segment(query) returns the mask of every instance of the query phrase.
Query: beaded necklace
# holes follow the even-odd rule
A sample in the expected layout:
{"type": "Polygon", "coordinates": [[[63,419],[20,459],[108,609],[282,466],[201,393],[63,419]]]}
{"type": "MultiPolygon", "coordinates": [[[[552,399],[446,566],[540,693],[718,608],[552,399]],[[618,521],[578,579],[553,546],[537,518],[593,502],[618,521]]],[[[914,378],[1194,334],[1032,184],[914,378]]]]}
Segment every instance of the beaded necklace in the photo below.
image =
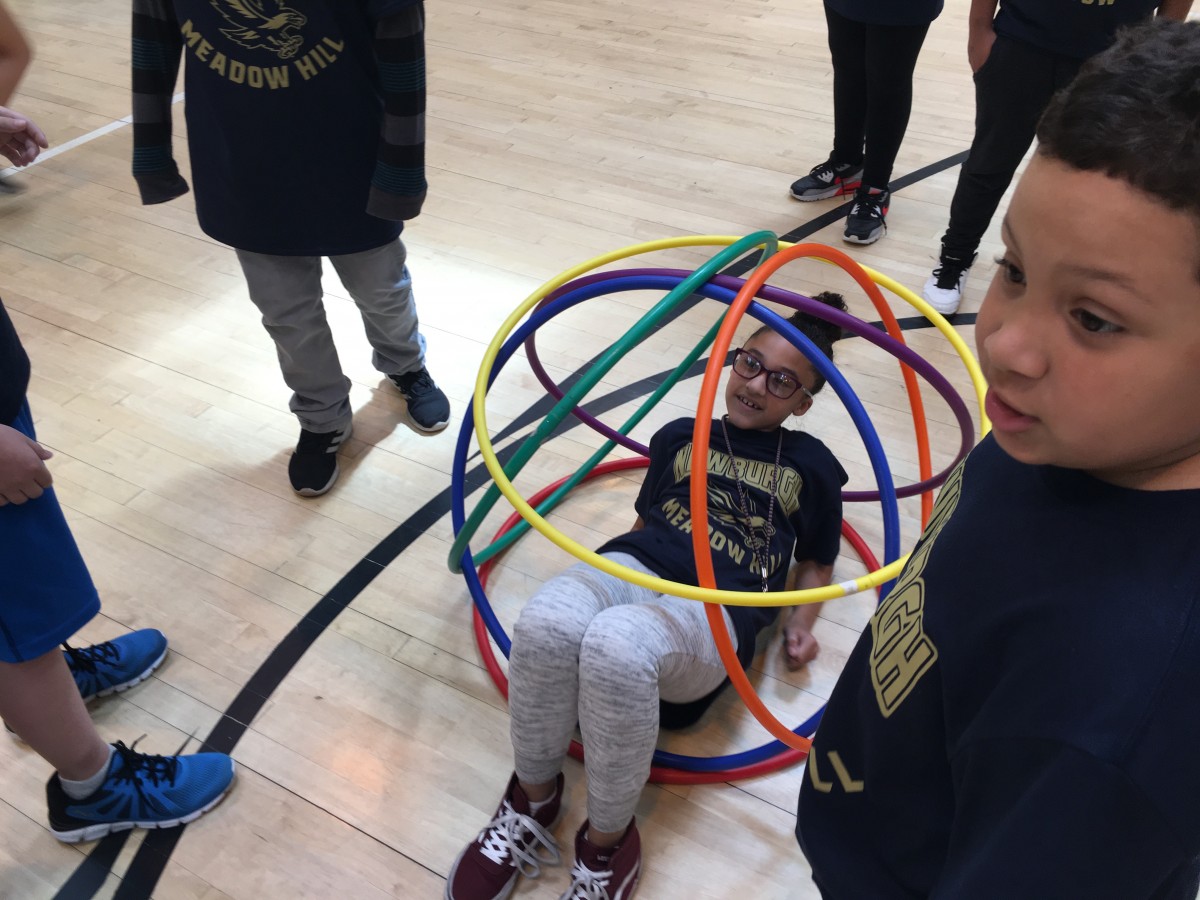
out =
{"type": "Polygon", "coordinates": [[[779,428],[779,435],[774,470],[769,498],[769,509],[766,525],[761,535],[756,532],[749,510],[746,492],[737,458],[735,457],[728,433],[725,414],[721,420],[722,430],[733,472],[741,510],[749,537],[749,543],[754,563],[759,567],[761,578],[761,589],[764,593],[768,591],[769,542],[773,529],[773,519],[778,486],[781,470],[781,459],[783,436],[783,429],[779,428]]]}

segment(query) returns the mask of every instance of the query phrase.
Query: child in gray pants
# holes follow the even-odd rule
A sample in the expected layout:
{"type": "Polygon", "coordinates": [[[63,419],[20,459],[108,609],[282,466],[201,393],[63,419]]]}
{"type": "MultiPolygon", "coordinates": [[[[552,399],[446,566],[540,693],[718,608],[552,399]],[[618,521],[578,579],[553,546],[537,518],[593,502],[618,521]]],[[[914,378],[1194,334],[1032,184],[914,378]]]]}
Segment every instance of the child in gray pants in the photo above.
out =
{"type": "MultiPolygon", "coordinates": [[[[586,748],[588,817],[575,838],[576,859],[564,898],[629,899],[637,885],[642,854],[633,812],[649,774],[660,723],[660,702],[704,708],[727,679],[702,604],[639,586],[580,563],[548,581],[525,606],[514,628],[510,667],[510,700],[515,770],[495,817],[459,855],[447,880],[446,900],[498,900],[509,895],[519,875],[538,876],[541,864],[560,860],[557,845],[549,830],[560,812],[565,756],[577,722],[586,748]]],[[[840,544],[842,467],[818,438],[781,427],[788,416],[806,414],[824,381],[807,359],[779,333],[762,327],[736,352],[725,394],[727,415],[712,424],[708,469],[710,537],[717,582],[722,588],[752,592],[828,585],[840,544]]],[[[635,505],[638,517],[633,530],[606,543],[599,552],[619,565],[681,583],[696,584],[689,504],[693,419],[678,419],[656,432],[649,445],[650,465],[635,505]]],[[[744,667],[752,661],[757,633],[775,620],[777,607],[731,606],[722,610],[744,667]]],[[[812,603],[790,609],[784,621],[784,651],[790,666],[799,668],[817,653],[810,631],[818,608],[812,603]]],[[[830,358],[838,327],[799,313],[791,319],[830,358]]],[[[838,294],[819,298],[840,310],[846,307],[838,294]]]]}

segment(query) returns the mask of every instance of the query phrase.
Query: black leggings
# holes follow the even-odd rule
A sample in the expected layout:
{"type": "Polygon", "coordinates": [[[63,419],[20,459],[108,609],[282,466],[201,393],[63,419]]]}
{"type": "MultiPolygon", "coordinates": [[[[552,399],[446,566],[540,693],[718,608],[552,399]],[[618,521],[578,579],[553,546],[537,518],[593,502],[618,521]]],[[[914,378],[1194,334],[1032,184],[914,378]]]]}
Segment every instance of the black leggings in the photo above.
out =
{"type": "Polygon", "coordinates": [[[864,24],[846,18],[825,6],[834,76],[834,137],[833,159],[838,163],[864,164],[863,184],[871,187],[886,188],[907,126],[911,110],[913,72],[929,26],[888,26],[864,24]]]}

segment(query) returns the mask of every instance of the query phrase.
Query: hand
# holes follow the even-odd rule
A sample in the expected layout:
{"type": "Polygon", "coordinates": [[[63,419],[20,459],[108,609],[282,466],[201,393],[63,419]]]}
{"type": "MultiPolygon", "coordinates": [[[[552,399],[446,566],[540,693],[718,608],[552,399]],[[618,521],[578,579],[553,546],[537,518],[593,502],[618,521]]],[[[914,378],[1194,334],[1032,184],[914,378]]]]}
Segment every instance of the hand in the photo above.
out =
{"type": "Polygon", "coordinates": [[[795,609],[785,622],[782,631],[782,649],[788,670],[795,671],[803,667],[817,657],[820,647],[810,630],[812,616],[808,615],[805,607],[801,606],[795,609]]]}
{"type": "Polygon", "coordinates": [[[47,138],[40,128],[29,119],[5,107],[0,106],[0,154],[11,161],[13,165],[21,167],[33,162],[44,148],[48,147],[47,138]]]}
{"type": "Polygon", "coordinates": [[[0,506],[23,503],[41,496],[46,488],[51,486],[53,479],[44,462],[53,456],[53,452],[11,427],[0,425],[0,506]]]}
{"type": "Polygon", "coordinates": [[[984,27],[969,29],[968,46],[967,50],[969,64],[973,73],[977,73],[983,66],[989,57],[996,38],[995,32],[990,22],[984,27]]]}

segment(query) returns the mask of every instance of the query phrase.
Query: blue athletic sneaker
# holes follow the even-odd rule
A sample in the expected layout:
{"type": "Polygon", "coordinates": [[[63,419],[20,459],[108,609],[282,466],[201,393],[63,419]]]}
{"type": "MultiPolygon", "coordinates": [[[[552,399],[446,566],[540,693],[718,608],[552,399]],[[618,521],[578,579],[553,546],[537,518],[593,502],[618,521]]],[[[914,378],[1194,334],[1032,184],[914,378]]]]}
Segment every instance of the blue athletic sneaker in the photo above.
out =
{"type": "Polygon", "coordinates": [[[57,774],[51,776],[47,784],[48,817],[52,834],[61,841],[71,843],[98,839],[110,833],[135,828],[168,828],[191,822],[216,805],[229,789],[235,774],[234,762],[227,754],[209,752],[182,756],[158,756],[139,753],[117,741],[106,780],[91,796],[75,801],[64,792],[57,774]]]}
{"type": "MultiPolygon", "coordinates": [[[[163,663],[168,647],[167,637],[156,629],[141,629],[121,636],[111,641],[83,648],[74,648],[64,642],[64,656],[85,703],[97,698],[123,691],[147,679],[163,663]]],[[[15,740],[21,740],[15,731],[4,722],[6,732],[15,740]]]]}
{"type": "Polygon", "coordinates": [[[64,655],[85,702],[125,690],[143,681],[151,675],[164,660],[168,645],[166,637],[156,629],[141,629],[123,635],[110,641],[83,648],[74,648],[64,643],[64,655]]]}

